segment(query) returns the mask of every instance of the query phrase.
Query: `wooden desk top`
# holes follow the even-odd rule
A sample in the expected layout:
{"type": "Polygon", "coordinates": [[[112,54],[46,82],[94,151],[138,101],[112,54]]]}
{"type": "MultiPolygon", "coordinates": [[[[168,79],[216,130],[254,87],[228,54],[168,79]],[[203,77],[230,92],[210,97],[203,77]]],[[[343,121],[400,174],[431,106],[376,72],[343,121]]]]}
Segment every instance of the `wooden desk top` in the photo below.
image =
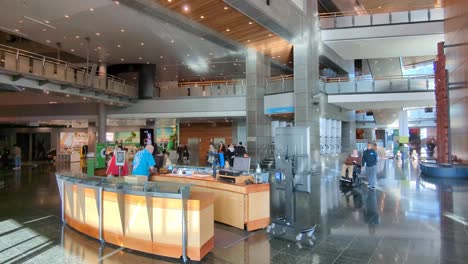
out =
{"type": "Polygon", "coordinates": [[[218,180],[210,176],[202,175],[204,176],[190,175],[164,174],[159,175],[150,176],[152,181],[164,181],[184,183],[191,183],[196,185],[208,187],[236,192],[245,194],[250,193],[269,191],[270,189],[270,184],[268,183],[257,184],[231,183],[218,180]]]}

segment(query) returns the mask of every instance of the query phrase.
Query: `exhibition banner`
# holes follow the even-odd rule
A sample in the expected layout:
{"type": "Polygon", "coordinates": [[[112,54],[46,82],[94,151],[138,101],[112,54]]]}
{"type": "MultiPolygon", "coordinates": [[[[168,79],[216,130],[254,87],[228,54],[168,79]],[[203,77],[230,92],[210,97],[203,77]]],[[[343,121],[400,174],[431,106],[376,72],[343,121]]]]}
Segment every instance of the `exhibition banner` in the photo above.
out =
{"type": "Polygon", "coordinates": [[[97,143],[96,146],[96,152],[97,154],[95,160],[96,158],[96,168],[105,168],[106,166],[106,145],[101,143],[97,143]]]}

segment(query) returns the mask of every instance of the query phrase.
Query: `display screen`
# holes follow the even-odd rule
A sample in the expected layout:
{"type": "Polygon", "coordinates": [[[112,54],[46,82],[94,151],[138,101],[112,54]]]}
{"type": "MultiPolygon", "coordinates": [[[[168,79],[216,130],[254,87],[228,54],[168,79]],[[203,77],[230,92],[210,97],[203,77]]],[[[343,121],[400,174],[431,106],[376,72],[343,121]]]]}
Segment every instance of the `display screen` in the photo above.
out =
{"type": "Polygon", "coordinates": [[[233,168],[234,170],[248,172],[250,168],[250,157],[235,157],[234,159],[234,163],[233,168]]]}
{"type": "Polygon", "coordinates": [[[116,165],[119,166],[123,166],[125,163],[125,151],[117,151],[115,152],[116,158],[116,165]]]}
{"type": "Polygon", "coordinates": [[[140,145],[143,146],[152,145],[154,142],[154,129],[140,129],[140,145]]]}

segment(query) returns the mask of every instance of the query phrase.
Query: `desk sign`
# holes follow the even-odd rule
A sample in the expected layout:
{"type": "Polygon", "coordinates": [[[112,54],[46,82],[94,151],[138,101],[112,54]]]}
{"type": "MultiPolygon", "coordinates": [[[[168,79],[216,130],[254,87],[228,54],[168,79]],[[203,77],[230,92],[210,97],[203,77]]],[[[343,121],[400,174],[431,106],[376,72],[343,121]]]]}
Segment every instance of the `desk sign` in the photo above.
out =
{"type": "Polygon", "coordinates": [[[115,152],[116,158],[116,165],[119,166],[124,166],[125,164],[125,151],[117,151],[115,152]]]}

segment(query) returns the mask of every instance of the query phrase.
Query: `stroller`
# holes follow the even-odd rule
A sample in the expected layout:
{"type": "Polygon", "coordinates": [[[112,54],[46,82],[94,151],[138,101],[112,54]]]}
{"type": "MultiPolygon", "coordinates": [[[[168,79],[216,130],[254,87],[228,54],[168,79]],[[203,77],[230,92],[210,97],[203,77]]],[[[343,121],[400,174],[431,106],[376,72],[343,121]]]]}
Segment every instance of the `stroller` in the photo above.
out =
{"type": "MultiPolygon", "coordinates": [[[[354,164],[352,175],[352,179],[346,177],[341,177],[340,182],[340,183],[342,186],[351,187],[356,187],[360,186],[362,182],[359,176],[360,176],[361,172],[361,165],[357,164],[354,164]]],[[[345,175],[347,175],[348,169],[347,170],[345,175]]]]}

